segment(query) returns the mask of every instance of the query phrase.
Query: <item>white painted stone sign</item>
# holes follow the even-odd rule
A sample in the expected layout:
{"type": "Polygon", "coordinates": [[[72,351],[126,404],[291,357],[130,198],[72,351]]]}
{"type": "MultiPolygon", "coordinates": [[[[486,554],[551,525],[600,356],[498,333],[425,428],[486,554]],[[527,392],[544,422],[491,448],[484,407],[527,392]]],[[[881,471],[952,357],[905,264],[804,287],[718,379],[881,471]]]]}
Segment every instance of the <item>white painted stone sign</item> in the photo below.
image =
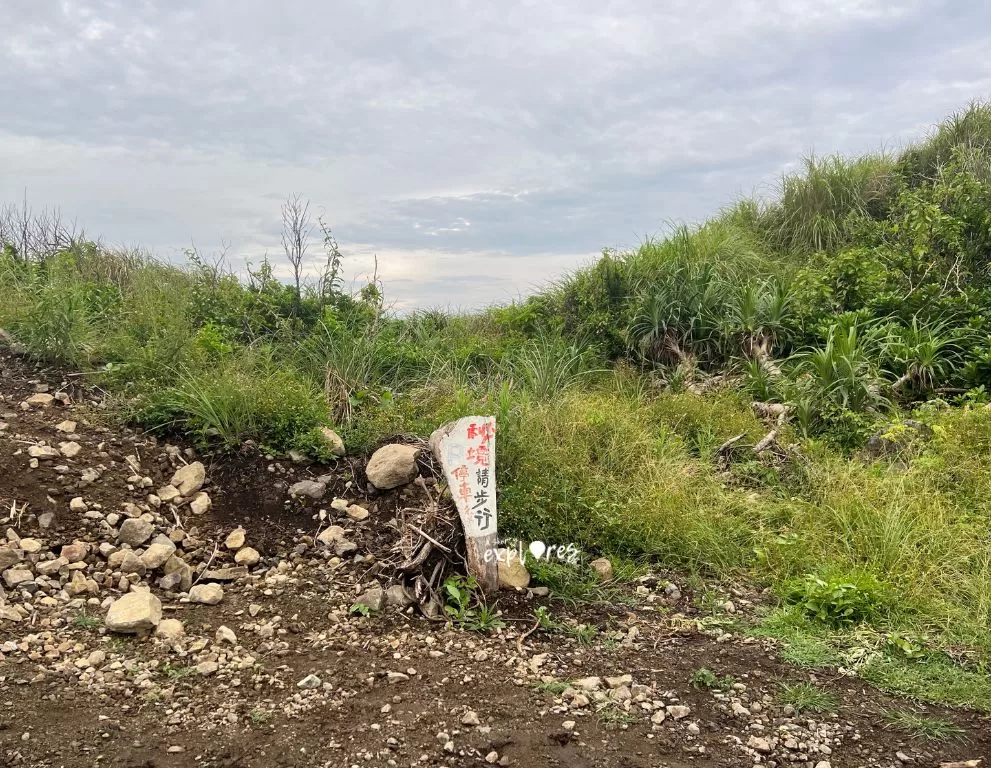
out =
{"type": "Polygon", "coordinates": [[[498,589],[498,570],[494,559],[485,557],[486,551],[496,549],[498,541],[498,521],[495,471],[496,435],[496,421],[494,416],[468,416],[443,426],[434,432],[430,440],[432,451],[442,467],[465,532],[469,571],[485,591],[498,589]]]}

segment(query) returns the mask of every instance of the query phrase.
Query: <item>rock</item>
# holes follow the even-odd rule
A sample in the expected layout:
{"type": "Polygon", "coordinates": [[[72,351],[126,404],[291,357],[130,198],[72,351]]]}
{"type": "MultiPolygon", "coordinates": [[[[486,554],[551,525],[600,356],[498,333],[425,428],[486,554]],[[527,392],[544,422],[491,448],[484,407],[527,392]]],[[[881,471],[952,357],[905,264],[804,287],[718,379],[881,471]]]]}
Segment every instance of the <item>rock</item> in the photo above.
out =
{"type": "Polygon", "coordinates": [[[154,532],[154,526],[150,523],[140,518],[129,518],[122,523],[119,530],[118,538],[120,542],[130,545],[132,547],[138,547],[145,543],[151,537],[154,532]]]}
{"type": "Polygon", "coordinates": [[[746,743],[748,747],[764,754],[768,754],[773,750],[770,742],[767,738],[751,735],[746,743]]]}
{"type": "Polygon", "coordinates": [[[326,484],[322,482],[311,480],[302,480],[292,485],[289,489],[290,496],[295,497],[305,496],[314,500],[318,500],[322,499],[326,492],[327,488],[326,484]]]}
{"type": "Polygon", "coordinates": [[[28,455],[32,458],[40,460],[49,460],[62,457],[59,451],[52,447],[39,445],[33,445],[28,448],[28,455]]]}
{"type": "Polygon", "coordinates": [[[500,588],[511,589],[525,589],[530,583],[530,574],[519,557],[515,556],[515,550],[503,549],[496,550],[498,558],[498,580],[500,588]]]}
{"type": "Polygon", "coordinates": [[[341,437],[333,430],[327,427],[323,427],[319,431],[324,442],[331,454],[337,457],[342,457],[346,455],[346,447],[341,437]]]}
{"type": "Polygon", "coordinates": [[[58,573],[63,568],[69,566],[69,560],[63,556],[54,560],[44,561],[37,563],[36,569],[39,574],[47,576],[51,576],[58,573]]]}
{"type": "Polygon", "coordinates": [[[176,545],[166,536],[160,534],[141,556],[141,560],[147,569],[153,570],[162,566],[176,551],[176,545]]]}
{"type": "Polygon", "coordinates": [[[202,676],[210,676],[216,673],[219,669],[219,664],[214,661],[205,661],[196,665],[195,669],[198,674],[202,676]]]}
{"type": "Polygon", "coordinates": [[[35,554],[39,552],[43,549],[43,543],[39,540],[31,538],[21,538],[18,545],[21,550],[28,554],[35,554]]]}
{"type": "Polygon", "coordinates": [[[3,580],[6,585],[11,588],[33,581],[34,577],[31,571],[24,568],[11,568],[3,571],[3,580]]]}
{"type": "Polygon", "coordinates": [[[387,589],[385,595],[385,600],[387,605],[401,610],[407,608],[415,602],[414,598],[402,584],[394,584],[387,589]]]}
{"type": "Polygon", "coordinates": [[[385,607],[386,601],[386,594],[384,590],[378,587],[375,587],[367,590],[356,598],[355,605],[365,606],[374,611],[381,611],[385,607]]]}
{"type": "Polygon", "coordinates": [[[297,687],[304,689],[312,689],[319,688],[322,684],[322,680],[314,674],[310,674],[297,682],[297,687]]]}
{"type": "Polygon", "coordinates": [[[129,592],[112,603],[104,621],[106,628],[111,631],[119,633],[136,633],[155,629],[161,620],[162,616],[162,605],[160,600],[148,591],[138,590],[129,592]]]}
{"type": "Polygon", "coordinates": [[[39,527],[43,530],[51,528],[55,521],[55,512],[47,511],[39,514],[37,518],[39,527]]]}
{"type": "Polygon", "coordinates": [[[577,725],[576,721],[572,720],[567,720],[562,722],[562,728],[566,731],[573,731],[577,725]]]}
{"type": "Polygon", "coordinates": [[[893,457],[903,452],[918,440],[927,440],[934,434],[931,426],[913,419],[905,419],[899,423],[890,425],[876,431],[868,440],[865,446],[866,453],[872,458],[893,457]]]}
{"type": "Polygon", "coordinates": [[[200,515],[204,514],[210,509],[212,502],[210,496],[205,492],[200,492],[196,493],[189,503],[190,511],[195,515],[200,515]]]}
{"type": "Polygon", "coordinates": [[[651,723],[658,725],[663,723],[666,718],[666,713],[662,710],[657,710],[652,714],[650,719],[651,723]]]}
{"type": "Polygon", "coordinates": [[[218,584],[197,584],[189,589],[189,599],[191,603],[195,603],[209,605],[215,605],[221,602],[224,596],[224,589],[218,584]]]}
{"type": "Polygon", "coordinates": [[[261,560],[260,553],[252,547],[244,547],[238,551],[234,558],[235,562],[240,565],[251,567],[257,564],[261,560]]]}
{"type": "Polygon", "coordinates": [[[170,642],[178,639],[185,634],[183,625],[181,621],[177,619],[164,619],[158,625],[155,631],[155,636],[170,642]]]}
{"type": "Polygon", "coordinates": [[[607,558],[603,557],[592,561],[589,565],[596,574],[600,581],[610,581],[613,577],[613,567],[611,561],[607,558]]]}
{"type": "Polygon", "coordinates": [[[75,458],[82,451],[82,447],[78,442],[72,441],[67,442],[63,442],[59,444],[59,450],[63,457],[68,458],[75,458]]]}
{"type": "Polygon", "coordinates": [[[480,720],[478,714],[472,710],[468,710],[461,718],[461,724],[467,726],[476,726],[480,725],[480,720]]]}
{"type": "Polygon", "coordinates": [[[352,554],[357,551],[358,547],[355,543],[345,538],[340,538],[335,541],[333,546],[335,554],[339,557],[344,557],[352,554]]]}
{"type": "Polygon", "coordinates": [[[98,649],[91,652],[86,659],[88,667],[93,667],[95,668],[100,666],[106,661],[107,655],[105,651],[98,649]]]}
{"type": "Polygon", "coordinates": [[[81,497],[74,497],[70,502],[70,511],[78,513],[85,513],[88,508],[83,498],[81,497]]]}
{"type": "Polygon", "coordinates": [[[363,521],[367,519],[370,514],[368,510],[360,505],[355,504],[349,506],[347,509],[347,514],[350,519],[357,521],[363,521]]]}
{"type": "Polygon", "coordinates": [[[115,554],[108,562],[112,565],[117,561],[117,567],[122,573],[127,574],[134,573],[143,576],[147,569],[142,559],[132,550],[124,550],[115,554]]]}
{"type": "Polygon", "coordinates": [[[217,630],[215,634],[215,642],[219,644],[227,643],[231,645],[237,645],[237,639],[235,634],[229,627],[222,625],[217,630]]]}
{"type": "Polygon", "coordinates": [[[19,622],[23,621],[23,617],[21,615],[14,607],[5,605],[0,605],[0,621],[4,621],[19,622]]]}
{"type": "Polygon", "coordinates": [[[229,550],[237,550],[245,545],[246,535],[245,529],[238,527],[229,533],[225,540],[225,547],[229,550]]]}
{"type": "Polygon", "coordinates": [[[166,485],[156,491],[155,495],[159,497],[160,501],[164,503],[169,503],[174,501],[182,495],[176,487],[172,485],[166,485]]]}
{"type": "Polygon", "coordinates": [[[248,575],[248,568],[244,566],[236,566],[232,567],[215,569],[205,571],[202,576],[203,581],[210,581],[231,582],[248,575]]]}
{"type": "MultiPolygon", "coordinates": [[[[205,467],[201,462],[195,461],[181,468],[174,473],[169,484],[176,488],[182,496],[190,496],[201,489],[206,479],[205,467]]],[[[161,497],[161,493],[157,494],[161,497]]]]}
{"type": "Polygon", "coordinates": [[[632,684],[632,676],[628,674],[612,677],[606,677],[605,680],[606,685],[611,689],[618,689],[632,684]]]}
{"type": "Polygon", "coordinates": [[[337,525],[331,525],[317,536],[317,541],[325,545],[330,546],[343,539],[346,532],[345,529],[337,525]]]}
{"type": "Polygon", "coordinates": [[[25,402],[30,406],[48,407],[55,399],[53,395],[46,393],[37,393],[28,398],[25,402]]]}
{"type": "Polygon", "coordinates": [[[76,432],[77,424],[75,421],[68,420],[64,420],[54,427],[58,431],[69,434],[76,432]]]}
{"type": "Polygon", "coordinates": [[[331,508],[336,511],[341,512],[347,512],[350,504],[346,499],[338,498],[334,498],[331,503],[331,508]]]}
{"type": "Polygon", "coordinates": [[[70,544],[63,546],[60,553],[61,556],[71,563],[84,561],[90,552],[90,545],[86,543],[77,540],[70,544]]]}
{"type": "Polygon", "coordinates": [[[682,705],[667,705],[666,710],[667,714],[671,716],[675,720],[679,720],[688,716],[691,711],[689,707],[682,705]]]}
{"type": "Polygon", "coordinates": [[[374,487],[384,491],[409,483],[418,476],[416,461],[420,449],[414,446],[398,444],[391,444],[378,449],[372,456],[365,469],[368,480],[374,487]]]}
{"type": "Polygon", "coordinates": [[[21,561],[22,555],[20,551],[4,546],[0,548],[0,571],[10,568],[21,561]]]}
{"type": "Polygon", "coordinates": [[[77,570],[72,573],[70,581],[66,584],[64,588],[67,594],[73,597],[88,593],[94,593],[98,592],[98,586],[95,581],[86,578],[82,571],[77,570]]]}
{"type": "Polygon", "coordinates": [[[594,676],[573,681],[572,687],[576,689],[591,692],[598,690],[602,687],[602,681],[600,677],[594,676]]]}

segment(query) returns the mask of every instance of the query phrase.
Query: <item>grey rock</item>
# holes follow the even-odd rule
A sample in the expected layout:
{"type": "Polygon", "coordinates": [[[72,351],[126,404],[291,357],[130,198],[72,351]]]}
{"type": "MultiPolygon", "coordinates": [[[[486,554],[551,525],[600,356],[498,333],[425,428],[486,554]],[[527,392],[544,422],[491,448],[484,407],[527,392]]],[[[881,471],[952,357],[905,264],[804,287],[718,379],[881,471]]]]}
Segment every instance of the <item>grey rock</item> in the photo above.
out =
{"type": "Polygon", "coordinates": [[[374,611],[382,611],[386,604],[386,592],[378,586],[367,590],[356,598],[355,604],[365,606],[374,611]]]}
{"type": "Polygon", "coordinates": [[[145,520],[138,518],[129,518],[122,523],[120,527],[118,537],[120,541],[133,547],[137,547],[142,545],[151,537],[154,532],[154,526],[145,520]]]}
{"type": "Polygon", "coordinates": [[[326,492],[327,488],[326,484],[318,481],[310,480],[303,480],[292,485],[289,489],[290,496],[297,497],[304,496],[316,500],[322,499],[326,492]]]}
{"type": "Polygon", "coordinates": [[[365,469],[368,480],[374,487],[384,491],[409,483],[418,476],[416,461],[420,449],[414,446],[398,444],[391,444],[378,449],[372,456],[365,469]]]}

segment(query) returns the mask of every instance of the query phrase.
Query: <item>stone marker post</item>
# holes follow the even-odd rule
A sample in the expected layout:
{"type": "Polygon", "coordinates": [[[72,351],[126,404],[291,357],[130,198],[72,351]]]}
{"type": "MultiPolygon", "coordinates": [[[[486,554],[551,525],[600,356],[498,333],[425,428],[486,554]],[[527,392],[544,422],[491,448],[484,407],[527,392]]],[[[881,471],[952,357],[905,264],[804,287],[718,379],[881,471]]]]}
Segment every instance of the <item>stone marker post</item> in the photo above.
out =
{"type": "Polygon", "coordinates": [[[466,537],[467,562],[469,571],[484,591],[498,590],[498,568],[494,553],[498,544],[495,463],[495,445],[496,419],[491,416],[468,416],[442,426],[431,435],[430,445],[435,457],[441,464],[449,487],[456,504],[466,537]]]}

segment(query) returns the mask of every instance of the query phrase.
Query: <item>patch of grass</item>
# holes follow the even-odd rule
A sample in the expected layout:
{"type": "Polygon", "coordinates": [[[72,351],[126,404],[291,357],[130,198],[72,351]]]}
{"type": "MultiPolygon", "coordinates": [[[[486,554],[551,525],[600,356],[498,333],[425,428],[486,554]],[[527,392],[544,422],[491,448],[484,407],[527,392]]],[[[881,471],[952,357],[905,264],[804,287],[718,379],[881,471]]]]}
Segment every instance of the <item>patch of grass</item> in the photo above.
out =
{"type": "Polygon", "coordinates": [[[249,713],[249,717],[251,724],[257,726],[262,725],[268,721],[271,717],[271,713],[263,710],[254,709],[249,713]]]}
{"type": "Polygon", "coordinates": [[[811,668],[837,667],[842,661],[840,654],[830,643],[827,634],[822,627],[811,626],[805,619],[790,609],[779,609],[770,614],[749,630],[750,634],[759,637],[773,638],[781,643],[781,655],[784,660],[800,667],[811,668]]]}
{"type": "Polygon", "coordinates": [[[915,738],[941,742],[961,738],[967,733],[964,729],[949,721],[939,718],[928,716],[907,710],[898,709],[886,711],[884,715],[887,727],[901,731],[915,738]]]}
{"type": "Polygon", "coordinates": [[[99,617],[88,615],[84,613],[75,615],[72,619],[73,625],[80,628],[89,630],[98,628],[102,625],[102,621],[99,617]]]}
{"type": "Polygon", "coordinates": [[[781,690],[778,696],[779,702],[783,705],[790,705],[798,712],[834,712],[837,707],[837,700],[833,695],[810,684],[804,683],[780,683],[781,690]]]}
{"type": "Polygon", "coordinates": [[[596,604],[628,604],[635,602],[624,583],[629,574],[635,573],[635,566],[627,564],[614,568],[614,578],[607,583],[603,583],[593,571],[585,564],[572,565],[527,557],[526,564],[534,583],[546,586],[550,589],[552,598],[566,601],[575,605],[583,603],[596,604]]]}
{"type": "Polygon", "coordinates": [[[173,679],[179,679],[193,675],[196,673],[195,667],[191,667],[176,666],[169,662],[165,662],[162,668],[162,673],[167,677],[173,679]]]}
{"type": "Polygon", "coordinates": [[[884,690],[923,702],[947,704],[991,712],[991,678],[986,674],[961,668],[948,660],[933,659],[921,660],[911,660],[888,657],[880,657],[859,670],[860,677],[884,690]]]}
{"type": "Polygon", "coordinates": [[[554,695],[559,695],[561,694],[570,687],[570,683],[566,681],[551,681],[539,683],[535,687],[536,690],[553,694],[554,695]]]}
{"type": "Polygon", "coordinates": [[[608,704],[597,711],[597,717],[600,723],[607,725],[618,725],[620,726],[632,724],[636,720],[631,713],[614,704],[608,704]]]}

